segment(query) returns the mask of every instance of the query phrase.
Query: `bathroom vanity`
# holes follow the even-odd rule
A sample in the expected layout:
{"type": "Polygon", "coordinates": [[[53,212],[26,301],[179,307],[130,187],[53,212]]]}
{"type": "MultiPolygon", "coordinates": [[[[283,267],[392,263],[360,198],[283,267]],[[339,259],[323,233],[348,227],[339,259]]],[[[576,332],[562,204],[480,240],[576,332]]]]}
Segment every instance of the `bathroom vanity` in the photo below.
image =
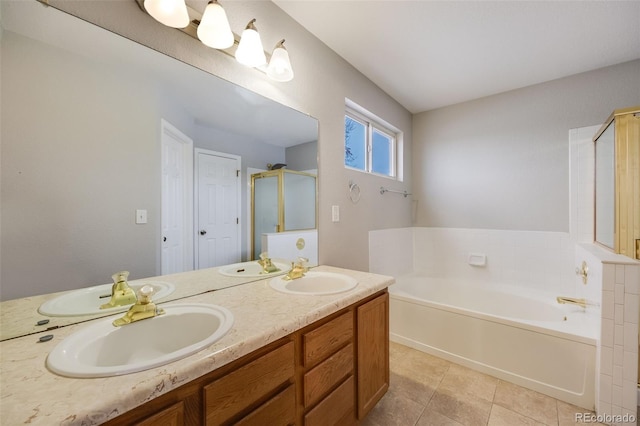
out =
{"type": "Polygon", "coordinates": [[[313,270],[339,273],[353,277],[358,281],[357,287],[347,292],[321,296],[287,294],[276,291],[265,280],[185,298],[179,302],[210,303],[226,307],[234,314],[235,322],[230,332],[207,349],[175,362],[148,370],[122,376],[87,379],[76,379],[59,376],[48,371],[45,366],[47,354],[64,338],[87,324],[78,324],[53,331],[54,341],[38,344],[38,334],[1,342],[0,379],[2,383],[1,424],[131,424],[154,425],[159,423],[180,425],[223,424],[298,425],[357,424],[387,391],[389,379],[388,300],[387,288],[394,280],[390,277],[323,266],[313,270]]]}

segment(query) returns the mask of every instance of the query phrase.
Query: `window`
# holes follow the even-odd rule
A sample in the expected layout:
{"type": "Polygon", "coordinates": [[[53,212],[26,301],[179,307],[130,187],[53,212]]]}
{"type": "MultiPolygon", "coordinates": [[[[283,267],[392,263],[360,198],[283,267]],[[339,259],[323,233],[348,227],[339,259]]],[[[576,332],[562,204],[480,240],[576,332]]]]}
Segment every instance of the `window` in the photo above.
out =
{"type": "Polygon", "coordinates": [[[397,177],[396,162],[397,137],[396,133],[388,127],[360,113],[348,108],[345,114],[345,166],[366,172],[393,178],[397,177]]]}

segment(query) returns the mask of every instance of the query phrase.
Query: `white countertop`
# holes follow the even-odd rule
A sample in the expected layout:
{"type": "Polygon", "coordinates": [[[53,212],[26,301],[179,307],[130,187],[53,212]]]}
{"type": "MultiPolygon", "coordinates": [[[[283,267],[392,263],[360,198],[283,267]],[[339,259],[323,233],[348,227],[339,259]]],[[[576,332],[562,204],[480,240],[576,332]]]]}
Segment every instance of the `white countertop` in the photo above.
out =
{"type": "MultiPolygon", "coordinates": [[[[216,369],[387,287],[394,282],[391,277],[325,266],[320,266],[313,270],[342,273],[356,278],[360,284],[353,290],[338,294],[321,296],[294,295],[277,292],[268,285],[268,280],[254,282],[190,297],[166,304],[187,302],[216,304],[230,309],[236,319],[231,331],[212,346],[193,355],[163,366],[137,373],[107,378],[77,379],[62,377],[49,372],[45,366],[46,356],[61,340],[85,325],[78,324],[51,331],[0,342],[0,423],[4,425],[28,424],[33,425],[89,425],[100,424],[216,369]],[[38,343],[39,337],[45,334],[54,334],[53,341],[38,343]]],[[[182,274],[186,280],[199,276],[199,271],[182,274]]]]}

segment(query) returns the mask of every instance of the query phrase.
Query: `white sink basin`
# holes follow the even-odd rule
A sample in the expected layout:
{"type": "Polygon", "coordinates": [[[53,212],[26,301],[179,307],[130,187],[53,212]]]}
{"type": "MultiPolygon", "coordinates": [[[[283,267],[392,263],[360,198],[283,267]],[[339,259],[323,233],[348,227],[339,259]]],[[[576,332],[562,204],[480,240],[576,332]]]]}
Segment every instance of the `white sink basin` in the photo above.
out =
{"type": "MultiPolygon", "coordinates": [[[[70,291],[45,302],[39,307],[38,312],[43,315],[52,316],[74,316],[98,314],[110,314],[128,310],[130,305],[116,307],[105,309],[100,309],[101,305],[107,303],[110,299],[111,291],[113,284],[106,284],[70,291]]],[[[174,292],[175,286],[170,283],[158,281],[140,281],[139,283],[131,282],[129,284],[136,294],[141,287],[148,284],[155,288],[154,301],[158,301],[174,292]]]]}
{"type": "Polygon", "coordinates": [[[234,321],[232,313],[225,308],[214,305],[191,303],[164,306],[165,314],[119,327],[112,326],[113,317],[107,318],[91,323],[68,337],[58,344],[48,356],[46,363],[48,369],[57,374],[69,377],[105,377],[121,375],[142,371],[169,363],[197,352],[209,346],[224,336],[230,329],[234,321]]]}
{"type": "Polygon", "coordinates": [[[338,293],[347,291],[356,287],[358,283],[354,278],[341,274],[336,273],[313,271],[305,272],[305,277],[287,281],[282,277],[275,277],[269,283],[271,287],[278,291],[285,293],[313,295],[325,295],[338,293]]]}
{"type": "Polygon", "coordinates": [[[220,274],[227,276],[240,277],[267,277],[287,273],[291,268],[290,264],[276,261],[272,261],[273,265],[277,267],[279,271],[268,273],[262,273],[262,266],[257,263],[257,261],[249,261],[247,262],[238,263],[222,267],[218,270],[220,274]]]}

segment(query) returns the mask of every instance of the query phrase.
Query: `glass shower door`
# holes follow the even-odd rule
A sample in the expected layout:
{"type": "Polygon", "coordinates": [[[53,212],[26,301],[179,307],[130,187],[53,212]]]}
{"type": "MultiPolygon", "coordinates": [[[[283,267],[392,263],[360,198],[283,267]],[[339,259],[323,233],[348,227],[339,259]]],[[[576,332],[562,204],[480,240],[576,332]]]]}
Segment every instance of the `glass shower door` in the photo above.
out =
{"type": "Polygon", "coordinates": [[[278,176],[267,176],[253,175],[253,182],[254,187],[253,196],[253,235],[254,245],[252,258],[256,259],[262,251],[262,233],[270,233],[279,232],[278,226],[279,222],[279,211],[278,176]]]}

